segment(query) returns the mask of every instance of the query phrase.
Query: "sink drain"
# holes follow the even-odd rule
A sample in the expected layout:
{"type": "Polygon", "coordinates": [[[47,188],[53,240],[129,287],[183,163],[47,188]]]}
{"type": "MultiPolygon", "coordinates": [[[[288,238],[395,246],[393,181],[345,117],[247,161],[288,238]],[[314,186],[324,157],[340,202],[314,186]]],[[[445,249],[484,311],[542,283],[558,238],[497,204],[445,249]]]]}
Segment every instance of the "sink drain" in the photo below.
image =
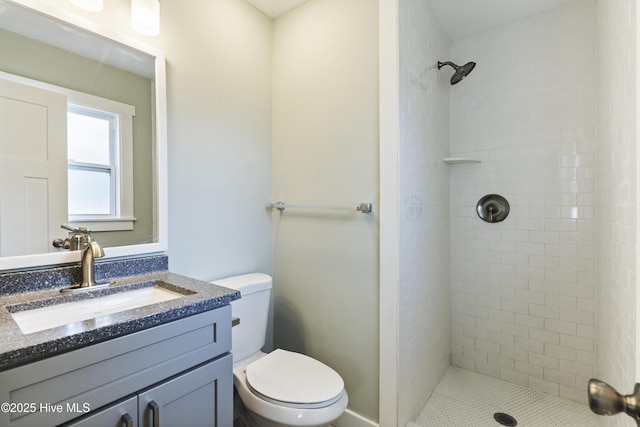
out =
{"type": "Polygon", "coordinates": [[[517,426],[517,422],[515,418],[514,419],[511,415],[504,413],[494,413],[494,418],[499,424],[510,427],[517,426]]]}

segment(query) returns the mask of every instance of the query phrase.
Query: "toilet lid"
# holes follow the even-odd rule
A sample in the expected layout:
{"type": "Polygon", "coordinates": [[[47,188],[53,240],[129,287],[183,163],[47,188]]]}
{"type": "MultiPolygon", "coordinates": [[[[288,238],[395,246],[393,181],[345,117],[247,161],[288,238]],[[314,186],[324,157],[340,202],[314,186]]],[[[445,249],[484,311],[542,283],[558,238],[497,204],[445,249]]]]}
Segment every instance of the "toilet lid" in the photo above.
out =
{"type": "Polygon", "coordinates": [[[281,349],[277,349],[247,366],[246,371],[247,382],[253,390],[265,397],[279,402],[300,405],[312,405],[325,402],[329,405],[334,402],[327,402],[336,400],[344,389],[344,383],[339,374],[329,367],[310,357],[281,349]]]}

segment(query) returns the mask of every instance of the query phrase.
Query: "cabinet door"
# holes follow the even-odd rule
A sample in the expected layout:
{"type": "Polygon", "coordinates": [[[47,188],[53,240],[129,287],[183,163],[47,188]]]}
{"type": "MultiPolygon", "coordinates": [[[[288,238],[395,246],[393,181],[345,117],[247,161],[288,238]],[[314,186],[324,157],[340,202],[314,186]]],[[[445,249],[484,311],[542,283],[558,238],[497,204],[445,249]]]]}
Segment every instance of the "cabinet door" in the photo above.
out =
{"type": "Polygon", "coordinates": [[[106,427],[138,427],[138,400],[136,395],[129,398],[111,405],[103,409],[95,411],[81,418],[65,424],[61,427],[93,427],[97,426],[106,427]]]}
{"type": "Polygon", "coordinates": [[[140,426],[147,427],[204,427],[208,426],[227,427],[233,425],[232,402],[233,389],[232,370],[232,356],[229,354],[169,380],[144,392],[139,393],[138,403],[139,407],[138,411],[140,426]]]}

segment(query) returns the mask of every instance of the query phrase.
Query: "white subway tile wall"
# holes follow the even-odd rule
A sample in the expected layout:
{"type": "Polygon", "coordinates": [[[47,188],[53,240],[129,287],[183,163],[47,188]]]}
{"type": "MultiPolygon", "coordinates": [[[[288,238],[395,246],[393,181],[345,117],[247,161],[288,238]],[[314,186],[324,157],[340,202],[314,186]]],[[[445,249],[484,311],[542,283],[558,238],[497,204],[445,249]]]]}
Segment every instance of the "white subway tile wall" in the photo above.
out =
{"type": "Polygon", "coordinates": [[[449,278],[450,260],[449,242],[450,214],[449,192],[450,188],[449,166],[442,162],[449,149],[449,91],[448,76],[438,71],[436,65],[438,60],[448,60],[450,43],[428,6],[428,0],[400,0],[399,5],[400,131],[399,203],[401,218],[399,228],[401,242],[400,255],[399,379],[398,383],[399,425],[404,425],[418,415],[449,365],[450,322],[449,278]]]}
{"type": "MultiPolygon", "coordinates": [[[[597,291],[598,307],[597,330],[598,344],[596,376],[614,386],[624,394],[630,394],[636,381],[636,304],[636,226],[637,110],[636,103],[638,96],[637,77],[637,1],[633,0],[597,1],[597,14],[598,42],[596,48],[599,104],[597,122],[598,144],[596,175],[597,184],[596,213],[598,220],[597,234],[598,276],[599,287],[597,291]]],[[[603,426],[626,426],[634,423],[622,417],[604,417],[603,426]]],[[[585,338],[597,332],[589,328],[581,328],[581,332],[585,338]]],[[[579,357],[590,358],[591,354],[576,348],[579,357]]],[[[577,359],[578,363],[589,364],[588,360],[577,359]]]]}
{"type": "MultiPolygon", "coordinates": [[[[401,152],[402,269],[401,286],[399,420],[409,420],[432,389],[442,369],[443,331],[449,332],[441,305],[449,299],[443,286],[449,261],[441,254],[451,251],[451,364],[581,402],[586,400],[586,381],[598,375],[624,392],[631,391],[635,377],[635,269],[636,77],[636,7],[635,0],[580,1],[550,12],[453,43],[451,48],[424,0],[400,0],[401,152]],[[487,193],[500,193],[509,199],[513,211],[503,224],[483,224],[474,213],[477,200],[487,193]],[[471,77],[449,89],[432,65],[444,57],[460,63],[472,60],[479,62],[471,77]],[[451,169],[451,195],[447,195],[448,177],[439,159],[450,154],[478,158],[482,163],[444,166],[451,169]],[[449,249],[446,234],[448,197],[451,205],[451,237],[449,249]],[[450,137],[447,116],[440,114],[450,101],[450,137]],[[450,152],[441,148],[451,139],[450,152]],[[431,222],[418,222],[428,216],[431,222]]],[[[625,417],[604,417],[600,421],[607,425],[625,425],[625,417]]]]}
{"type": "Polygon", "coordinates": [[[451,165],[451,291],[452,323],[451,358],[454,365],[576,401],[586,402],[586,381],[596,373],[596,250],[595,246],[596,176],[596,66],[594,50],[596,33],[595,1],[577,1],[561,8],[454,42],[451,48],[451,60],[457,63],[476,61],[478,66],[463,82],[451,88],[451,154],[481,159],[481,163],[451,165]],[[508,198],[511,208],[510,216],[501,223],[486,223],[477,216],[475,206],[481,197],[492,192],[508,198]]]}

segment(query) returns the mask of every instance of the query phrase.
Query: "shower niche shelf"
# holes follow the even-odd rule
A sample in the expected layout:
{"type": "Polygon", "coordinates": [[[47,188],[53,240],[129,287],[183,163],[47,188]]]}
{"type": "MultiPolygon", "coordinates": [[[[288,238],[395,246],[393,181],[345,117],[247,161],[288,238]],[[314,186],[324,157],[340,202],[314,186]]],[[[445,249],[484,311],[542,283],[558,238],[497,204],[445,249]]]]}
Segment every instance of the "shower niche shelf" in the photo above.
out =
{"type": "Polygon", "coordinates": [[[479,163],[480,161],[479,159],[475,159],[466,157],[447,157],[443,159],[444,162],[450,164],[460,164],[475,163],[479,163]]]}

